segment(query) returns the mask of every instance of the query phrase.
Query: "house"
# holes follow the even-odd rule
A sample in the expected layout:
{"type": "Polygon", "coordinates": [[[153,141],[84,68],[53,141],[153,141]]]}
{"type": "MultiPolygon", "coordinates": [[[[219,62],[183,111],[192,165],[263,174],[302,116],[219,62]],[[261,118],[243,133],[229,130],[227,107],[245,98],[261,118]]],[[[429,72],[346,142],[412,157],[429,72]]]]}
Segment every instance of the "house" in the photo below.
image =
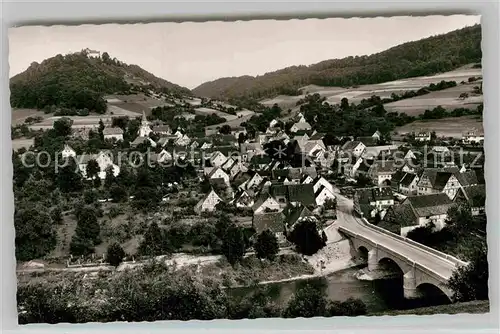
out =
{"type": "Polygon", "coordinates": [[[252,225],[255,230],[256,234],[259,234],[267,230],[268,230],[274,234],[278,240],[278,243],[282,243],[286,242],[285,231],[285,215],[281,212],[267,212],[269,213],[256,214],[253,216],[252,225]]]}
{"type": "Polygon", "coordinates": [[[306,121],[304,117],[301,117],[299,121],[297,123],[293,124],[291,128],[290,127],[290,132],[295,133],[301,131],[308,131],[312,129],[311,125],[306,121]]]}
{"type": "Polygon", "coordinates": [[[354,178],[358,169],[364,161],[362,157],[351,156],[351,161],[345,164],[343,164],[344,171],[344,175],[349,178],[354,178]]]}
{"type": "Polygon", "coordinates": [[[250,172],[250,178],[239,186],[239,189],[247,190],[252,189],[259,186],[263,181],[264,179],[260,174],[256,172],[250,172]]]}
{"type": "Polygon", "coordinates": [[[375,185],[390,184],[393,175],[397,170],[395,166],[396,162],[392,160],[386,160],[388,161],[380,160],[375,160],[368,170],[368,176],[372,181],[375,185]]]}
{"type": "Polygon", "coordinates": [[[414,139],[419,142],[423,142],[430,141],[431,139],[431,133],[429,132],[420,132],[415,135],[414,139]]]}
{"type": "Polygon", "coordinates": [[[447,155],[450,154],[450,150],[445,146],[434,146],[431,148],[431,152],[433,152],[439,154],[447,155]]]}
{"type": "Polygon", "coordinates": [[[364,188],[356,190],[354,194],[353,205],[355,211],[368,219],[374,218],[377,213],[381,213],[388,208],[394,204],[394,198],[392,190],[388,185],[384,187],[376,187],[364,188]]]}
{"type": "Polygon", "coordinates": [[[63,158],[76,157],[76,153],[69,145],[65,144],[63,149],[61,153],[62,157],[63,158]]]}
{"type": "Polygon", "coordinates": [[[140,137],[148,137],[152,130],[150,127],[150,124],[146,117],[144,110],[143,113],[140,128],[139,126],[138,135],[140,137]]]}
{"type": "Polygon", "coordinates": [[[216,151],[212,153],[209,159],[212,166],[217,167],[221,167],[228,159],[223,153],[219,151],[216,151]]]}
{"type": "Polygon", "coordinates": [[[276,199],[273,198],[269,193],[265,192],[261,193],[263,194],[260,194],[252,207],[254,214],[254,215],[263,213],[272,212],[278,212],[282,211],[282,208],[276,199]]]}
{"type": "Polygon", "coordinates": [[[324,205],[328,200],[335,200],[335,196],[332,191],[331,191],[326,187],[322,185],[321,185],[319,189],[315,192],[315,197],[316,205],[320,207],[324,205]]]}
{"type": "Polygon", "coordinates": [[[101,179],[105,179],[106,175],[106,171],[109,167],[113,169],[113,174],[115,177],[119,175],[120,170],[119,166],[113,163],[112,158],[109,152],[102,151],[97,154],[89,155],[88,154],[77,156],[76,159],[79,169],[83,177],[90,180],[90,177],[87,177],[87,166],[90,160],[95,160],[99,167],[99,171],[96,175],[101,179]]]}
{"type": "Polygon", "coordinates": [[[215,210],[216,205],[222,202],[222,200],[213,189],[205,196],[195,205],[194,210],[196,213],[200,214],[204,212],[211,212],[215,210]]]}
{"type": "Polygon", "coordinates": [[[131,147],[136,147],[140,145],[140,144],[149,143],[150,146],[154,148],[155,147],[157,146],[157,142],[156,144],[155,141],[148,137],[147,136],[145,137],[137,136],[130,144],[131,147]]]}
{"type": "Polygon", "coordinates": [[[178,138],[175,142],[176,145],[181,146],[188,146],[191,141],[191,139],[185,134],[178,137],[178,138]]]}
{"type": "Polygon", "coordinates": [[[244,163],[245,162],[249,161],[255,155],[261,155],[265,154],[265,152],[262,147],[259,143],[242,143],[240,146],[240,153],[241,159],[244,163]]]}
{"type": "Polygon", "coordinates": [[[378,144],[379,139],[375,138],[377,137],[369,136],[364,136],[362,137],[358,137],[357,140],[361,142],[367,147],[377,146],[378,144]]]}
{"type": "Polygon", "coordinates": [[[484,184],[479,184],[477,185],[468,186],[460,188],[460,189],[454,199],[454,202],[458,204],[467,204],[471,208],[471,212],[472,216],[485,215],[485,210],[486,190],[484,184]]]}
{"type": "Polygon", "coordinates": [[[430,223],[434,224],[436,230],[442,229],[445,225],[446,220],[448,216],[447,212],[454,204],[453,200],[443,193],[436,193],[438,194],[423,195],[407,197],[402,203],[401,205],[409,205],[413,213],[414,220],[413,221],[415,225],[402,228],[401,234],[406,235],[411,230],[420,226],[425,226],[430,223]]]}
{"type": "Polygon", "coordinates": [[[282,184],[274,184],[270,186],[269,192],[277,201],[282,207],[291,204],[296,206],[301,204],[305,206],[309,206],[313,207],[316,206],[316,200],[314,192],[314,188],[312,184],[290,184],[286,185],[282,184]]]}
{"type": "Polygon", "coordinates": [[[465,144],[470,144],[474,143],[479,144],[484,143],[484,135],[479,133],[479,132],[474,129],[468,131],[462,135],[462,142],[465,144]]]}
{"type": "Polygon", "coordinates": [[[342,146],[341,150],[346,153],[354,155],[357,157],[361,156],[365,150],[366,149],[366,145],[359,141],[348,141],[342,146]]]}
{"type": "Polygon", "coordinates": [[[105,140],[110,140],[123,141],[123,133],[124,133],[122,129],[118,127],[107,127],[103,129],[103,136],[105,140]]]}
{"type": "Polygon", "coordinates": [[[243,165],[240,161],[234,161],[232,165],[231,165],[225,169],[231,178],[233,178],[239,173],[248,171],[248,168],[243,165]]]}
{"type": "Polygon", "coordinates": [[[381,134],[379,130],[376,130],[372,135],[371,137],[377,140],[378,142],[381,138],[381,134]]]}
{"type": "Polygon", "coordinates": [[[155,125],[157,126],[153,126],[152,129],[153,133],[157,134],[158,135],[169,135],[173,132],[172,131],[169,125],[155,125]]]}
{"type": "Polygon", "coordinates": [[[331,192],[334,193],[334,189],[333,185],[322,176],[318,176],[311,182],[313,185],[313,191],[316,193],[321,187],[325,187],[327,189],[331,192]]]}
{"type": "Polygon", "coordinates": [[[163,150],[159,153],[158,152],[157,161],[159,163],[169,162],[173,160],[173,157],[171,153],[164,149],[161,149],[163,150]]]}
{"type": "Polygon", "coordinates": [[[218,167],[213,167],[211,169],[207,175],[208,178],[210,183],[212,184],[216,183],[221,184],[228,186],[230,185],[230,178],[229,176],[222,168],[218,167]]]}
{"type": "Polygon", "coordinates": [[[288,206],[283,212],[286,218],[285,221],[285,227],[287,232],[292,231],[299,222],[306,220],[311,220],[317,222],[317,218],[315,216],[307,207],[302,205],[296,206],[288,206]]]}
{"type": "Polygon", "coordinates": [[[253,198],[247,191],[243,190],[240,190],[235,194],[234,199],[229,203],[233,205],[234,205],[238,208],[251,208],[255,203],[253,198]]]}
{"type": "MultiPolygon", "coordinates": [[[[417,184],[418,189],[417,192],[418,195],[424,195],[441,193],[445,193],[450,199],[454,198],[457,192],[462,186],[457,177],[458,173],[438,169],[434,168],[428,168],[423,171],[417,184]]],[[[463,177],[459,177],[463,179],[463,177]]]]}
{"type": "Polygon", "coordinates": [[[416,174],[408,173],[404,173],[404,174],[400,181],[399,182],[399,192],[403,194],[403,195],[410,196],[417,195],[418,191],[418,184],[419,178],[416,174]]]}

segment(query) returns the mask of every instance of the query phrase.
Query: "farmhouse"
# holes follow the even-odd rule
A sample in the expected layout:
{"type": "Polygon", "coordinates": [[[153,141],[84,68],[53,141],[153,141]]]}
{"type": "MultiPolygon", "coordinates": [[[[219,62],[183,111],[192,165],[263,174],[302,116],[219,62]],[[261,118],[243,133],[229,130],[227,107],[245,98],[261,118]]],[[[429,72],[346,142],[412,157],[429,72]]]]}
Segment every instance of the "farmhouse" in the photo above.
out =
{"type": "Polygon", "coordinates": [[[292,125],[291,129],[290,127],[290,132],[295,133],[301,131],[308,131],[312,129],[311,125],[307,122],[303,116],[301,116],[299,120],[299,121],[292,125]]]}
{"type": "Polygon", "coordinates": [[[484,183],[477,185],[467,186],[460,189],[454,199],[454,202],[458,204],[467,204],[471,209],[471,214],[474,216],[482,215],[485,214],[485,209],[486,191],[484,183]]]}
{"type": "Polygon", "coordinates": [[[375,217],[376,214],[382,212],[394,204],[394,198],[393,193],[391,187],[386,186],[384,187],[378,187],[364,188],[356,190],[354,197],[354,210],[368,219],[375,217]]]}
{"type": "Polygon", "coordinates": [[[281,212],[267,212],[269,213],[256,214],[253,216],[252,225],[256,232],[256,234],[260,234],[264,231],[268,230],[274,234],[278,240],[279,243],[284,243],[286,240],[284,233],[285,229],[285,215],[281,212]]]}
{"type": "Polygon", "coordinates": [[[321,207],[322,206],[329,200],[334,200],[335,196],[332,191],[329,190],[329,189],[322,185],[315,193],[315,197],[316,205],[321,207]]]}
{"type": "Polygon", "coordinates": [[[105,140],[113,140],[113,139],[117,141],[123,140],[123,131],[121,128],[117,127],[107,127],[103,129],[103,136],[105,140]]]}
{"type": "Polygon", "coordinates": [[[222,202],[222,200],[213,189],[210,192],[195,205],[194,210],[196,213],[200,214],[204,212],[211,212],[215,210],[216,205],[222,202]]]}
{"type": "Polygon", "coordinates": [[[90,160],[94,160],[97,162],[99,169],[97,176],[101,179],[105,179],[106,175],[106,171],[108,168],[112,168],[114,177],[118,176],[120,169],[118,165],[114,164],[110,155],[108,152],[101,151],[97,154],[91,155],[86,154],[84,155],[77,156],[76,160],[80,171],[83,177],[87,179],[91,179],[92,178],[87,176],[87,166],[90,160]]]}
{"type": "Polygon", "coordinates": [[[412,210],[414,218],[414,226],[409,226],[402,230],[401,234],[405,235],[409,231],[414,228],[420,226],[425,226],[430,223],[434,224],[435,227],[438,231],[444,227],[447,217],[447,211],[455,204],[445,193],[440,193],[436,194],[426,195],[407,197],[401,205],[409,205],[412,210]]]}
{"type": "Polygon", "coordinates": [[[419,178],[416,174],[408,173],[404,173],[404,174],[399,183],[399,192],[407,196],[410,196],[417,195],[418,191],[418,184],[419,178]]]}
{"type": "Polygon", "coordinates": [[[460,173],[456,172],[456,173],[433,168],[429,168],[424,170],[417,184],[418,189],[417,191],[418,195],[424,195],[441,193],[445,193],[450,199],[454,198],[459,188],[462,186],[457,177],[458,175],[464,183],[467,182],[465,177],[459,175],[460,173]]]}
{"type": "Polygon", "coordinates": [[[359,141],[348,141],[342,146],[341,150],[346,153],[354,155],[357,157],[361,156],[365,150],[366,149],[366,145],[359,141]]]}
{"type": "Polygon", "coordinates": [[[431,139],[431,133],[429,132],[419,132],[419,133],[414,136],[416,137],[414,137],[416,141],[423,142],[430,141],[431,139]]]}
{"type": "Polygon", "coordinates": [[[368,171],[368,176],[372,181],[375,185],[390,184],[392,176],[396,171],[395,165],[395,161],[391,160],[386,161],[382,160],[376,160],[370,167],[368,171]]]}
{"type": "Polygon", "coordinates": [[[252,208],[254,212],[254,215],[257,214],[269,212],[278,212],[283,210],[277,200],[272,197],[269,193],[265,192],[261,194],[260,194],[252,208]]]}
{"type": "Polygon", "coordinates": [[[61,153],[61,154],[63,158],[76,157],[76,153],[69,145],[65,144],[63,149],[61,153]]]}
{"type": "Polygon", "coordinates": [[[465,144],[471,144],[473,143],[480,144],[484,142],[484,135],[479,133],[477,130],[473,129],[468,131],[462,135],[462,142],[465,144]]]}

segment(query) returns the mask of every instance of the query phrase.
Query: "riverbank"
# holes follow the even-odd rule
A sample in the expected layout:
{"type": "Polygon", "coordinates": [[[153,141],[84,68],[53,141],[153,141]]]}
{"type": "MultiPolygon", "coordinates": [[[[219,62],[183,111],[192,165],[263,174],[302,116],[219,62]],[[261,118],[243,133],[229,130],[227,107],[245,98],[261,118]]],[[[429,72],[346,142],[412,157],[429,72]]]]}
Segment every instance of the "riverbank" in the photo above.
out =
{"type": "Polygon", "coordinates": [[[473,301],[469,302],[457,303],[452,304],[417,308],[413,309],[401,310],[390,310],[382,312],[377,312],[369,315],[378,316],[387,315],[391,316],[398,315],[420,315],[443,314],[462,314],[466,313],[475,314],[479,314],[488,313],[490,310],[490,305],[489,301],[473,301]]]}

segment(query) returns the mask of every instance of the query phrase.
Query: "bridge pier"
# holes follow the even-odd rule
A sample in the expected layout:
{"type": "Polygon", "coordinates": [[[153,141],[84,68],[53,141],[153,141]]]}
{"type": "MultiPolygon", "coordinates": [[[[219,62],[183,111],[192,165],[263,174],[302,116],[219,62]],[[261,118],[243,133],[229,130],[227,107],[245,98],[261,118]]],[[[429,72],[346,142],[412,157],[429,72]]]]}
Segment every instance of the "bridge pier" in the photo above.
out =
{"type": "Polygon", "coordinates": [[[373,247],[368,253],[368,257],[367,262],[369,272],[370,271],[375,271],[379,269],[378,256],[378,251],[377,247],[373,247]]]}
{"type": "Polygon", "coordinates": [[[415,267],[413,266],[408,272],[404,274],[403,279],[404,297],[407,299],[417,299],[421,297],[421,296],[417,289],[415,267]]]}

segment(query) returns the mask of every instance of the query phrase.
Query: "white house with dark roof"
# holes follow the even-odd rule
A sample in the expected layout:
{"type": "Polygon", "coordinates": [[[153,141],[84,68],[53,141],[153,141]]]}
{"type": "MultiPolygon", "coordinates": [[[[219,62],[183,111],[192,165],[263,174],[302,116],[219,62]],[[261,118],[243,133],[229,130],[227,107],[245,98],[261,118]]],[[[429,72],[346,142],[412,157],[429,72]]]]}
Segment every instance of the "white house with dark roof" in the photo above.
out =
{"type": "Polygon", "coordinates": [[[367,148],[366,147],[362,142],[358,141],[348,141],[342,146],[341,150],[345,153],[351,154],[357,157],[361,156],[365,150],[367,148]]]}
{"type": "Polygon", "coordinates": [[[295,132],[304,131],[308,131],[312,129],[311,125],[307,122],[303,116],[301,117],[300,117],[299,121],[292,125],[291,129],[290,127],[290,132],[295,133],[295,132]]]}
{"type": "Polygon", "coordinates": [[[475,143],[479,144],[484,142],[484,134],[482,134],[475,129],[473,129],[466,132],[462,135],[462,142],[465,144],[470,144],[475,143]]]}
{"type": "Polygon", "coordinates": [[[195,205],[194,210],[196,213],[200,214],[204,212],[213,212],[215,209],[216,205],[222,202],[223,201],[217,194],[214,190],[212,190],[205,196],[195,205]]]}
{"type": "Polygon", "coordinates": [[[107,127],[103,129],[103,136],[105,140],[111,140],[115,139],[117,141],[123,140],[123,130],[119,127],[107,127]]]}
{"type": "Polygon", "coordinates": [[[63,149],[61,153],[61,154],[63,158],[76,157],[76,153],[74,149],[73,149],[67,144],[65,144],[63,149]]]}
{"type": "Polygon", "coordinates": [[[111,157],[109,153],[104,151],[102,151],[97,154],[87,155],[81,155],[76,157],[76,161],[78,165],[79,170],[83,177],[90,180],[90,177],[87,177],[87,166],[90,160],[95,160],[99,167],[99,171],[97,175],[100,179],[105,179],[106,175],[106,171],[109,167],[113,169],[113,174],[116,178],[120,172],[120,169],[118,165],[114,164],[111,157]]]}
{"type": "Polygon", "coordinates": [[[258,214],[270,212],[277,212],[282,211],[282,207],[281,207],[279,202],[275,199],[268,193],[264,193],[260,195],[259,195],[252,208],[254,212],[254,216],[256,214],[258,214]]]}
{"type": "Polygon", "coordinates": [[[170,135],[172,131],[169,125],[157,125],[152,127],[152,130],[155,134],[160,135],[170,135]]]}
{"type": "Polygon", "coordinates": [[[331,191],[323,185],[321,185],[315,193],[315,199],[317,206],[322,206],[329,200],[335,200],[335,196],[332,191],[331,191]]]}
{"type": "Polygon", "coordinates": [[[399,182],[399,192],[400,192],[404,195],[408,196],[417,195],[418,191],[418,183],[419,179],[418,175],[410,173],[404,173],[402,177],[399,182]]]}
{"type": "Polygon", "coordinates": [[[417,133],[414,138],[416,141],[423,142],[430,141],[431,139],[431,133],[429,132],[422,132],[424,131],[417,133]]]}
{"type": "Polygon", "coordinates": [[[402,234],[406,234],[415,227],[424,226],[430,223],[434,224],[436,230],[442,229],[445,225],[446,220],[448,216],[447,213],[450,208],[455,204],[445,193],[434,194],[408,197],[403,201],[401,205],[409,205],[412,210],[414,217],[414,226],[409,226],[405,229],[403,229],[402,234]]]}

